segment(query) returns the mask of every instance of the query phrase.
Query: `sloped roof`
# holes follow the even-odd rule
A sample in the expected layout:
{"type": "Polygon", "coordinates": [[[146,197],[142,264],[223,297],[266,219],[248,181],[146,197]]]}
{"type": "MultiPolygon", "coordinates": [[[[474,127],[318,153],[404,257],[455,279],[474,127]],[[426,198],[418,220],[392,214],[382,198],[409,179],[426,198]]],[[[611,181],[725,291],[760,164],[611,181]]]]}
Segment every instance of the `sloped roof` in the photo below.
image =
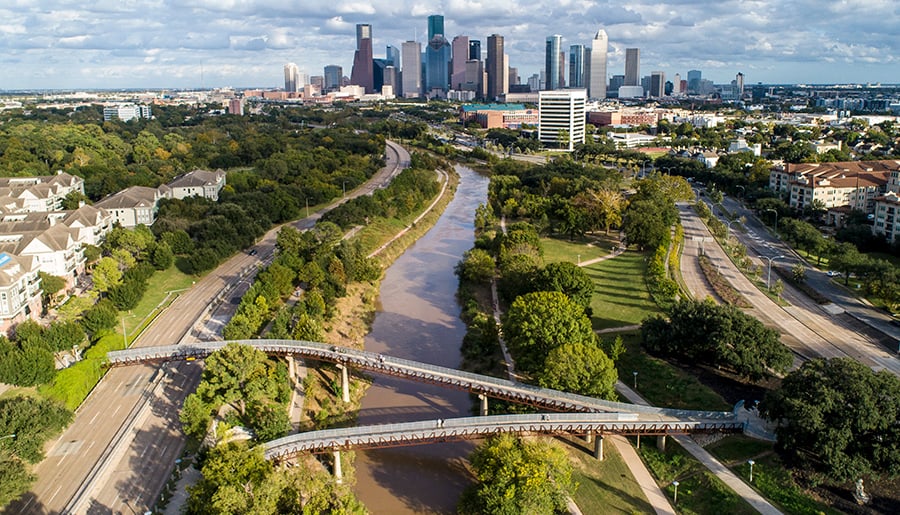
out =
{"type": "Polygon", "coordinates": [[[159,192],[156,188],[137,186],[133,186],[126,189],[106,197],[95,204],[95,207],[106,209],[130,209],[138,207],[148,207],[154,205],[159,197],[159,192]]]}
{"type": "Polygon", "coordinates": [[[169,182],[168,186],[172,188],[200,187],[217,184],[225,172],[219,169],[215,172],[197,169],[187,173],[169,182]]]}

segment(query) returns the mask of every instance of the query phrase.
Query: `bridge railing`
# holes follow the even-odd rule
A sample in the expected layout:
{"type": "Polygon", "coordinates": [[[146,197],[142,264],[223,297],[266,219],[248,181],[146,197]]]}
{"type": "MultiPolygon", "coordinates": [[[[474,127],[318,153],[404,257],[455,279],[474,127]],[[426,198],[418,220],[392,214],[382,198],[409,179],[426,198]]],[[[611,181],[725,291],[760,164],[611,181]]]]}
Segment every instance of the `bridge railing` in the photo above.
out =
{"type": "MultiPolygon", "coordinates": [[[[610,401],[538,387],[506,380],[351,348],[306,341],[263,339],[233,341],[249,345],[271,354],[292,355],[339,363],[372,371],[425,379],[441,384],[501,398],[514,398],[538,404],[553,404],[556,409],[603,411],[623,411],[650,414],[682,420],[732,420],[736,416],[731,412],[701,411],[654,407],[610,401]]],[[[230,341],[217,341],[165,346],[136,348],[108,353],[108,362],[113,365],[150,361],[165,361],[203,358],[227,345],[230,341]]]]}

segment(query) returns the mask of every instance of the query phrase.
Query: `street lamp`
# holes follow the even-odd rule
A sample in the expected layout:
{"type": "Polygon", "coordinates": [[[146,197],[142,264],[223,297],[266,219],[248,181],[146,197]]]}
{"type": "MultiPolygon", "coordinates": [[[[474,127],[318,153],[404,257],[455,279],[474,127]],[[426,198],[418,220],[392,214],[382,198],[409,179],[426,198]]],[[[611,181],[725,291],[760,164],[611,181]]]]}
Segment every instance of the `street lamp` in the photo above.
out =
{"type": "Polygon", "coordinates": [[[766,286],[767,286],[767,290],[770,290],[770,284],[771,272],[772,262],[777,259],[784,258],[787,256],[781,255],[777,256],[771,257],[764,256],[760,256],[763,258],[768,260],[768,270],[766,286]]]}
{"type": "Polygon", "coordinates": [[[750,459],[748,462],[750,469],[749,481],[752,483],[753,479],[753,467],[755,463],[754,460],[750,459]]]}
{"type": "Polygon", "coordinates": [[[740,220],[739,218],[727,222],[726,227],[726,241],[729,237],[730,233],[730,227],[732,223],[739,222],[740,220]]]}
{"type": "Polygon", "coordinates": [[[768,208],[763,212],[767,212],[771,211],[775,214],[774,221],[775,219],[774,227],[777,235],[778,223],[778,211],[772,208],[768,208]]]}
{"type": "Polygon", "coordinates": [[[736,188],[739,188],[741,191],[741,196],[745,195],[745,187],[741,185],[736,185],[736,188]]]}
{"type": "Polygon", "coordinates": [[[677,481],[673,481],[672,484],[674,487],[674,495],[673,504],[677,504],[677,497],[679,482],[677,481]]]}
{"type": "Polygon", "coordinates": [[[633,371],[634,380],[633,385],[634,385],[634,389],[636,389],[637,381],[638,371],[633,371]]]}

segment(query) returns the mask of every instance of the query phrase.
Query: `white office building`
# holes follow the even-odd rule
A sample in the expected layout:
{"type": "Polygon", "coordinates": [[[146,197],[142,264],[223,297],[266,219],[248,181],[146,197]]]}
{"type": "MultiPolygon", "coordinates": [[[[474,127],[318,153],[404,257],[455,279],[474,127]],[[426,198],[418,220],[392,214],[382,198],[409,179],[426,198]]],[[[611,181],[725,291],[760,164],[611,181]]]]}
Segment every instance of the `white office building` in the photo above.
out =
{"type": "Polygon", "coordinates": [[[575,145],[585,141],[585,132],[587,91],[583,89],[571,89],[567,90],[555,90],[541,91],[539,95],[539,139],[543,145],[549,148],[557,148],[572,151],[575,145]]]}

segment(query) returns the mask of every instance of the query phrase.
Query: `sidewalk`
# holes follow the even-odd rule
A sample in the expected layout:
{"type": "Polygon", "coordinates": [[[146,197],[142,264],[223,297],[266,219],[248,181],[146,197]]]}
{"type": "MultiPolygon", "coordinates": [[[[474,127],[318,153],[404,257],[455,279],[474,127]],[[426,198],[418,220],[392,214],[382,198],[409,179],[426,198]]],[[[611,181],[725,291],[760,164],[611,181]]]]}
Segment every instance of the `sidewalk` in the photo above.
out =
{"type": "MultiPolygon", "coordinates": [[[[738,495],[745,499],[753,508],[765,515],[776,515],[782,513],[752,488],[698,444],[689,436],[680,435],[671,437],[713,473],[738,495]]],[[[634,404],[645,405],[651,405],[633,390],[619,380],[616,385],[616,390],[634,404]]]]}
{"type": "Polygon", "coordinates": [[[662,515],[673,515],[676,513],[669,502],[667,498],[640,458],[635,449],[625,437],[618,435],[613,435],[604,438],[611,441],[641,488],[649,503],[653,506],[655,513],[662,515]]]}

